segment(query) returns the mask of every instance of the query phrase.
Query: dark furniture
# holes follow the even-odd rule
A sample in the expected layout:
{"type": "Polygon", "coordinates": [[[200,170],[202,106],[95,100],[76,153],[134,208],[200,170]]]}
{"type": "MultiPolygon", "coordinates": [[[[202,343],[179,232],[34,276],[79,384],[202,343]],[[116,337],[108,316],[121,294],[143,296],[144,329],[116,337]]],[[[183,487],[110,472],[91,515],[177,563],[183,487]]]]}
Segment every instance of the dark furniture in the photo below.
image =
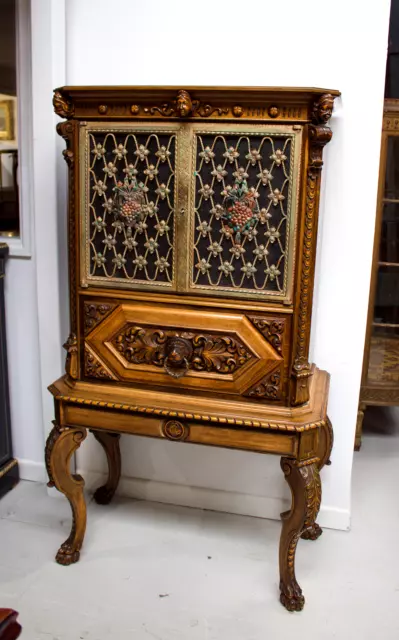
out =
{"type": "Polygon", "coordinates": [[[355,443],[355,449],[359,450],[361,445],[362,427],[365,409],[369,405],[399,405],[399,100],[386,98],[384,106],[378,196],[368,316],[365,344],[362,377],[355,443]]]}
{"type": "Polygon", "coordinates": [[[281,467],[293,494],[292,510],[284,514],[280,546],[280,601],[289,610],[301,610],[305,600],[295,577],[295,551],[300,538],[315,540],[322,531],[316,522],[321,500],[320,469],[329,461],[333,431],[326,415],[329,375],[308,362],[317,227],[323,148],[333,136],[327,124],[338,92],[318,89],[249,88],[67,87],[54,91],[54,111],[65,120],[56,127],[68,146],[64,152],[69,169],[69,256],[71,333],[66,343],[66,374],[49,387],[55,399],[55,422],[46,445],[46,461],[50,482],[68,497],[74,514],[71,534],[58,550],[56,561],[65,565],[78,561],[86,527],[86,511],[82,477],[69,474],[69,460],[90,429],[104,448],[109,464],[109,479],[94,495],[99,504],[111,501],[120,477],[119,437],[124,433],[281,455],[281,467]]]}
{"type": "Polygon", "coordinates": [[[11,429],[8,384],[7,354],[6,345],[6,337],[5,316],[4,293],[5,263],[8,252],[8,247],[5,243],[0,243],[0,496],[10,489],[18,482],[19,476],[17,460],[13,458],[12,451],[11,429]]]}

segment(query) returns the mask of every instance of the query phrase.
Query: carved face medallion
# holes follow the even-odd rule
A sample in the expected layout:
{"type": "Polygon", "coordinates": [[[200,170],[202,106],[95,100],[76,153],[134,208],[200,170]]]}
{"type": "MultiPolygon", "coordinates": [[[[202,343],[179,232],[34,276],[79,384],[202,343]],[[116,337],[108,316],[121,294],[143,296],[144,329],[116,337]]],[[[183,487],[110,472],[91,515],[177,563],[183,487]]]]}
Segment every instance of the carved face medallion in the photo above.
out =
{"type": "Polygon", "coordinates": [[[135,177],[130,178],[126,177],[123,183],[120,180],[116,185],[113,190],[115,194],[113,202],[113,212],[116,218],[120,219],[127,226],[131,226],[143,219],[145,212],[145,192],[143,183],[138,183],[135,177]]]}
{"type": "Polygon", "coordinates": [[[235,244],[240,244],[242,234],[251,230],[254,226],[257,220],[256,205],[256,195],[254,189],[249,189],[246,180],[236,180],[234,187],[227,187],[223,203],[223,212],[221,217],[224,222],[227,229],[235,233],[235,244]]]}
{"type": "Polygon", "coordinates": [[[176,108],[178,113],[181,117],[185,117],[189,115],[193,108],[193,104],[190,96],[188,92],[184,90],[178,92],[176,104],[176,108]]]}

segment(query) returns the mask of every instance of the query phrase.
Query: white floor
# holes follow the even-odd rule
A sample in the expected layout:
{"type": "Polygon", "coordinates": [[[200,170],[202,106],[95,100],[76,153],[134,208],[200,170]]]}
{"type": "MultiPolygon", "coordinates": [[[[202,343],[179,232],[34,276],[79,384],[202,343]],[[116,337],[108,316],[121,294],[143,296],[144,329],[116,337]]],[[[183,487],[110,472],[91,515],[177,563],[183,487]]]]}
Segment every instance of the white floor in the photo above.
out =
{"type": "Polygon", "coordinates": [[[70,512],[66,501],[48,497],[44,485],[24,482],[0,501],[0,606],[17,608],[23,629],[22,640],[247,640],[324,639],[395,640],[399,639],[399,563],[397,549],[399,530],[399,434],[388,433],[383,435],[366,435],[361,453],[355,455],[352,532],[348,533],[329,530],[316,542],[301,541],[297,555],[297,574],[307,600],[303,613],[290,614],[278,603],[278,579],[277,558],[280,524],[276,522],[119,498],[105,508],[90,502],[86,540],[80,563],[62,568],[52,560],[60,542],[69,534],[70,512]]]}

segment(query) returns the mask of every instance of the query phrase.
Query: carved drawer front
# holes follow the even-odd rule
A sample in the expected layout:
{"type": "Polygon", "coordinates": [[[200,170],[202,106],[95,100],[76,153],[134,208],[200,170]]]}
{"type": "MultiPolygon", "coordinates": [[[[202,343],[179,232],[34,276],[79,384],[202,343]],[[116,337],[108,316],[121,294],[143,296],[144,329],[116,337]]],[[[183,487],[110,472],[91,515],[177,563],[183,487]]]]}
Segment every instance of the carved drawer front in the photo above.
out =
{"type": "Polygon", "coordinates": [[[188,290],[215,295],[257,297],[281,300],[291,300],[300,158],[301,127],[249,125],[241,124],[222,128],[218,125],[194,125],[192,131],[192,164],[189,209],[188,290]]]}
{"type": "Polygon", "coordinates": [[[81,282],[83,286],[94,285],[129,288],[174,289],[176,277],[175,261],[176,257],[175,244],[176,230],[178,137],[181,127],[176,124],[155,124],[107,123],[82,123],[80,136],[81,214],[81,228],[83,240],[81,244],[81,282]]]}
{"type": "Polygon", "coordinates": [[[85,301],[84,306],[85,330],[85,346],[84,373],[86,377],[115,380],[131,383],[140,383],[227,393],[248,395],[255,398],[279,400],[281,396],[284,363],[283,358],[282,338],[285,320],[270,319],[233,312],[191,309],[169,305],[130,303],[117,305],[112,302],[100,304],[85,301]]]}

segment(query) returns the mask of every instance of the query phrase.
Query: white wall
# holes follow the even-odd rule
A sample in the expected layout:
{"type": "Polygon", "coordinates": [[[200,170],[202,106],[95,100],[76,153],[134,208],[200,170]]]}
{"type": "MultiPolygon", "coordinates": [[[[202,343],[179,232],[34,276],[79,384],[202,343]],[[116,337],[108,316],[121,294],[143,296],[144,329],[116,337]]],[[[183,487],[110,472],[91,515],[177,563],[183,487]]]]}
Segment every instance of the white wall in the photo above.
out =
{"type": "Polygon", "coordinates": [[[19,20],[19,38],[23,40],[19,52],[19,84],[18,88],[20,143],[20,180],[22,201],[23,229],[29,237],[23,237],[23,259],[12,249],[6,268],[5,290],[6,306],[6,321],[13,452],[19,461],[21,478],[45,481],[44,458],[44,441],[54,416],[52,398],[46,387],[61,374],[63,365],[62,343],[67,334],[66,243],[65,196],[63,207],[58,207],[57,194],[62,195],[66,176],[65,167],[57,188],[57,172],[63,160],[55,129],[57,119],[52,110],[52,91],[53,87],[64,83],[65,23],[63,0],[17,0],[19,20]]]}
{"type": "MultiPolygon", "coordinates": [[[[131,0],[118,0],[110,23],[109,0],[70,0],[67,4],[66,56],[67,84],[84,84],[239,85],[317,86],[339,89],[343,98],[337,101],[331,124],[335,136],[326,150],[311,351],[314,361],[332,374],[329,411],[335,430],[333,466],[323,471],[324,493],[321,521],[327,526],[349,528],[350,486],[354,435],[362,361],[374,224],[390,1],[337,0],[333,3],[317,0],[268,2],[255,0],[245,5],[238,1],[193,3],[157,0],[145,3],[131,0]]],[[[125,437],[122,446],[125,479],[121,491],[162,500],[278,518],[284,498],[288,497],[277,459],[254,454],[125,437]]],[[[105,468],[96,442],[89,442],[80,454],[78,464],[83,470],[101,471],[105,468]]]]}
{"type": "MultiPolygon", "coordinates": [[[[8,334],[13,432],[16,455],[26,461],[22,475],[33,478],[35,465],[42,470],[44,434],[48,431],[53,406],[45,386],[62,372],[60,345],[67,333],[65,233],[65,168],[61,168],[59,149],[51,113],[51,88],[63,84],[167,84],[324,86],[342,90],[332,121],[334,136],[325,153],[327,164],[324,175],[312,340],[312,358],[332,374],[329,412],[335,427],[336,439],[332,467],[323,470],[324,490],[322,524],[343,529],[349,526],[351,465],[366,316],[375,209],[389,6],[389,0],[366,4],[360,0],[338,0],[333,4],[316,0],[268,2],[252,0],[243,21],[243,4],[235,1],[217,3],[205,0],[201,3],[119,0],[112,8],[108,0],[67,0],[64,29],[64,0],[32,0],[32,42],[34,154],[32,222],[34,226],[32,260],[10,259],[7,280],[8,334]],[[66,79],[64,73],[64,34],[66,38],[66,79]]],[[[276,518],[288,496],[277,458],[124,436],[122,446],[125,477],[120,491],[155,499],[276,518]]],[[[90,471],[101,473],[105,468],[97,443],[91,438],[82,448],[78,462],[87,477],[90,471]]]]}

